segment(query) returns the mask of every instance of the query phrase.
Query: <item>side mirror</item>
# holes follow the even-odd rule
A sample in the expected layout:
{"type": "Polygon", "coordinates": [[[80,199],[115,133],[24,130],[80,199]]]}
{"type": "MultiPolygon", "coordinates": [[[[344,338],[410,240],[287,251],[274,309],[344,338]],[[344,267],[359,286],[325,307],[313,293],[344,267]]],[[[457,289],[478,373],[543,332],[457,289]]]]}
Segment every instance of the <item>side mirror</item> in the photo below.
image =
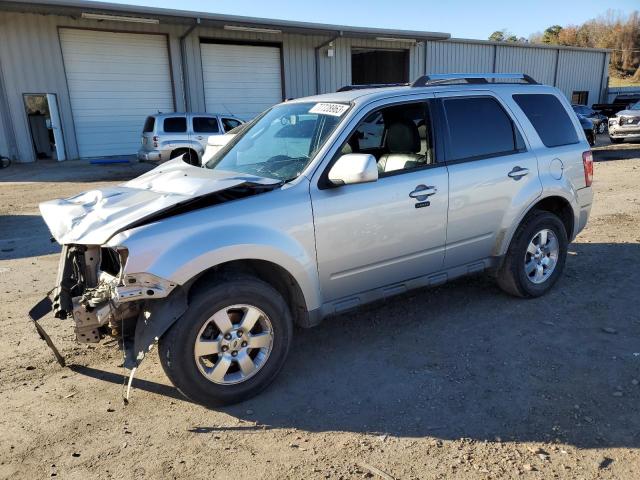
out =
{"type": "Polygon", "coordinates": [[[357,154],[353,153],[343,155],[338,159],[329,172],[328,177],[331,183],[337,186],[363,183],[378,181],[378,172],[376,159],[373,155],[367,154],[357,154]]]}

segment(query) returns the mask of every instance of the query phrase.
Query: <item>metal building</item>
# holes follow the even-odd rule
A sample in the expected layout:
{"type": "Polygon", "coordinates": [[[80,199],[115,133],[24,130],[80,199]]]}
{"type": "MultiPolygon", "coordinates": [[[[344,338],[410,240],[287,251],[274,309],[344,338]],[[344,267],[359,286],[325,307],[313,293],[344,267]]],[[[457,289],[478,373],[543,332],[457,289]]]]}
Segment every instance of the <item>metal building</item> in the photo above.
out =
{"type": "Polygon", "coordinates": [[[0,154],[25,163],[41,158],[71,159],[134,154],[137,150],[144,118],[152,112],[199,111],[233,114],[248,119],[277,102],[291,98],[332,91],[350,83],[381,83],[410,81],[425,73],[470,72],[523,72],[544,83],[558,86],[573,102],[592,104],[604,99],[609,60],[609,51],[560,47],[520,45],[450,38],[446,33],[351,27],[211,14],[73,0],[0,0],[0,154]]]}

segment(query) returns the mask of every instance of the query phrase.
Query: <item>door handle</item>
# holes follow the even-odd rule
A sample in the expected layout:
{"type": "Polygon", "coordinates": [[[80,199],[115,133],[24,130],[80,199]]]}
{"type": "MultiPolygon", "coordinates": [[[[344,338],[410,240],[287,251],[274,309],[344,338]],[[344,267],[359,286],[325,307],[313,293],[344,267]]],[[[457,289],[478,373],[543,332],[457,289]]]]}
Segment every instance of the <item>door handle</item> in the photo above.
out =
{"type": "Polygon", "coordinates": [[[428,186],[421,184],[416,187],[414,191],[410,192],[409,197],[413,198],[419,201],[425,201],[428,197],[437,193],[437,188],[433,186],[428,186]]]}
{"type": "Polygon", "coordinates": [[[196,138],[199,140],[203,140],[205,138],[202,136],[197,136],[196,138]]]}
{"type": "Polygon", "coordinates": [[[515,179],[513,180],[518,180],[523,177],[527,175],[530,171],[526,168],[524,168],[517,166],[511,170],[508,174],[509,177],[515,179]]]}

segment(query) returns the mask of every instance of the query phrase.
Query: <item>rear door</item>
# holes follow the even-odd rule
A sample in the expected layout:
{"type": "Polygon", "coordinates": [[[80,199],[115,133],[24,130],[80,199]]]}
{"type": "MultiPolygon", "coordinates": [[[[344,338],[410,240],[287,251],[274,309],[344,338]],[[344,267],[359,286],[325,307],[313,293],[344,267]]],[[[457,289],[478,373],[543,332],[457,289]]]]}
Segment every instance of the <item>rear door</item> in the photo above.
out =
{"type": "Polygon", "coordinates": [[[161,127],[163,133],[162,138],[162,142],[168,142],[170,146],[175,147],[182,146],[189,141],[189,134],[188,130],[187,119],[185,115],[178,115],[174,116],[170,116],[156,120],[161,122],[161,124],[158,128],[158,131],[161,127]]]}
{"type": "Polygon", "coordinates": [[[507,105],[501,99],[489,92],[457,92],[437,95],[441,98],[441,111],[445,128],[445,157],[449,172],[449,203],[445,267],[455,267],[484,259],[496,254],[496,246],[522,212],[543,191],[538,175],[537,158],[526,144],[521,133],[521,129],[507,105]]]}

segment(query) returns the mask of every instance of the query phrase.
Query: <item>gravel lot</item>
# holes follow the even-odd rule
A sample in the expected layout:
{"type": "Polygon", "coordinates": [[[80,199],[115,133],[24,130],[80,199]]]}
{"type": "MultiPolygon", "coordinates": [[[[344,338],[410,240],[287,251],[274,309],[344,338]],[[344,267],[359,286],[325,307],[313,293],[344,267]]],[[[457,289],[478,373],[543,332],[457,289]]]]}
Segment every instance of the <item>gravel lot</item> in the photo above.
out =
{"type": "Polygon", "coordinates": [[[155,356],[142,363],[129,405],[122,404],[122,355],[114,341],[92,346],[76,345],[71,324],[48,317],[43,322],[70,365],[61,369],[26,317],[26,311],[54,285],[59,249],[48,240],[49,235],[37,211],[37,202],[123,181],[144,171],[148,165],[104,167],[75,162],[58,165],[15,165],[0,174],[0,325],[0,478],[230,478],[393,478],[397,479],[562,478],[634,479],[640,470],[640,149],[638,145],[603,146],[596,149],[595,204],[588,227],[571,246],[565,276],[549,296],[527,301],[507,297],[485,276],[470,277],[436,289],[415,292],[378,305],[328,320],[316,329],[298,330],[288,362],[278,380],[263,395],[241,405],[212,411],[184,400],[168,382],[155,356]]]}

